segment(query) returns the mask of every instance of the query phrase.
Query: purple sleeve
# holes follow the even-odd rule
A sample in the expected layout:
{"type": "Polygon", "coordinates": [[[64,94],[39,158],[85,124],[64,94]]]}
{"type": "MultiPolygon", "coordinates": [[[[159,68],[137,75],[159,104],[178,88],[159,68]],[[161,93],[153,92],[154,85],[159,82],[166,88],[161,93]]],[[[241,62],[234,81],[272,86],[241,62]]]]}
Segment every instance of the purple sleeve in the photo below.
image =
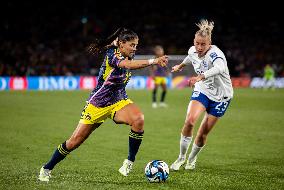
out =
{"type": "Polygon", "coordinates": [[[109,64],[111,67],[118,68],[119,63],[123,60],[125,59],[119,54],[117,53],[112,53],[109,57],[109,64]]]}

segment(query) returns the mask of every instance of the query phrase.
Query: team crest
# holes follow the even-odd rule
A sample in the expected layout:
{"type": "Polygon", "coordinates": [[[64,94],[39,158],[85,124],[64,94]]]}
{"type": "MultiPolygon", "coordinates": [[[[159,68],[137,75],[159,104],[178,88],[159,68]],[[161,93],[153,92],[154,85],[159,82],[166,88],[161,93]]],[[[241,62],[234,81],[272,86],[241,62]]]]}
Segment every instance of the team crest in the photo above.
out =
{"type": "Polygon", "coordinates": [[[204,70],[208,70],[208,66],[207,61],[206,63],[203,59],[202,64],[202,66],[204,70]]]}
{"type": "Polygon", "coordinates": [[[210,56],[213,60],[216,56],[217,58],[217,53],[216,52],[212,52],[210,55],[210,56]]]}

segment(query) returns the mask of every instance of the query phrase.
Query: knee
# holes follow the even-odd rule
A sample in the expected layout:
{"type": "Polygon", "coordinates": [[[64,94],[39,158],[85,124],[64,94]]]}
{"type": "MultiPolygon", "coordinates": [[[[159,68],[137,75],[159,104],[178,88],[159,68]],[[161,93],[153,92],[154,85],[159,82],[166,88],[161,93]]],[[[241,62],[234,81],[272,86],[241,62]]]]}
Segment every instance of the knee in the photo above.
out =
{"type": "Polygon", "coordinates": [[[143,131],[144,129],[144,115],[142,114],[140,115],[135,117],[133,121],[132,126],[136,131],[143,131]]]}
{"type": "Polygon", "coordinates": [[[197,118],[193,116],[189,116],[186,120],[185,124],[186,124],[187,127],[192,128],[196,122],[197,118]]]}

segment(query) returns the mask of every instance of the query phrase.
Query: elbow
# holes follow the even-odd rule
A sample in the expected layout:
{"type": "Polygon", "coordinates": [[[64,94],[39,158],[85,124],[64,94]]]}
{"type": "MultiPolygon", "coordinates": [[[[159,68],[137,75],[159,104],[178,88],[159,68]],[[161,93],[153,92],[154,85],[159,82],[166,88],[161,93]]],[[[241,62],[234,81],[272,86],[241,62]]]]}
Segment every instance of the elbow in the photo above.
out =
{"type": "Polygon", "coordinates": [[[223,67],[219,68],[220,75],[221,74],[225,72],[225,67],[223,67]]]}
{"type": "Polygon", "coordinates": [[[218,74],[221,74],[225,72],[226,71],[226,67],[224,63],[221,58],[219,60],[218,58],[215,62],[214,66],[216,69],[217,71],[218,69],[218,74]]]}
{"type": "Polygon", "coordinates": [[[221,66],[222,65],[217,65],[216,67],[216,65],[213,67],[216,73],[217,74],[221,74],[225,72],[225,67],[221,66]]]}

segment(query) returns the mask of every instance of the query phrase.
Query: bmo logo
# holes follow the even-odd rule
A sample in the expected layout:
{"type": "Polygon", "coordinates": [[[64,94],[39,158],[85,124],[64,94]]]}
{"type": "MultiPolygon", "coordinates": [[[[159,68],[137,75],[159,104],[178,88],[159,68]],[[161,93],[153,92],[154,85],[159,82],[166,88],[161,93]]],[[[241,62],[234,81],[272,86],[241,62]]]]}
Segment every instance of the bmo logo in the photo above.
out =
{"type": "Polygon", "coordinates": [[[57,76],[53,77],[39,77],[39,90],[74,90],[78,88],[78,77],[71,77],[73,76],[67,77],[60,77],[57,76]]]}
{"type": "Polygon", "coordinates": [[[80,85],[80,89],[91,89],[95,88],[97,84],[97,80],[96,77],[80,77],[80,83],[79,81],[80,85]]]}
{"type": "Polygon", "coordinates": [[[9,83],[9,88],[12,90],[23,90],[27,89],[27,81],[26,77],[11,77],[9,83]]]}

